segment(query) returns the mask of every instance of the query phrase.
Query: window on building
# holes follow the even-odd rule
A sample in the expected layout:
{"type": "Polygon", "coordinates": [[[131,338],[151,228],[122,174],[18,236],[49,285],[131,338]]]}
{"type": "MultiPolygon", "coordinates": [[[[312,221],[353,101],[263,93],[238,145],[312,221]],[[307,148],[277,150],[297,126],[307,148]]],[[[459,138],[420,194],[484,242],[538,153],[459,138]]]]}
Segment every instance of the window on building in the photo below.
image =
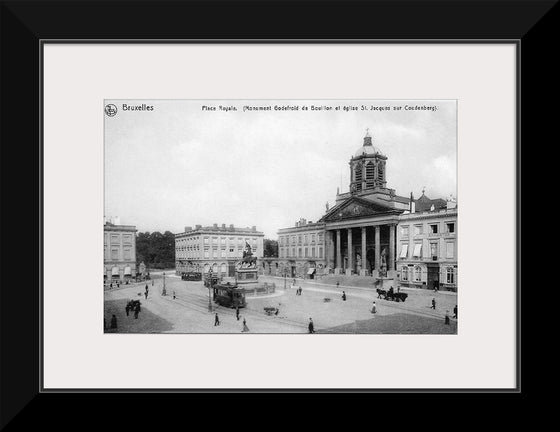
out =
{"type": "Polygon", "coordinates": [[[299,235],[298,238],[298,243],[301,244],[302,242],[302,235],[299,235]]]}
{"type": "Polygon", "coordinates": [[[413,256],[415,258],[419,258],[421,257],[422,243],[417,243],[414,245],[413,256]]]}
{"type": "Polygon", "coordinates": [[[129,234],[125,234],[127,235],[123,235],[123,243],[125,243],[130,244],[132,241],[132,236],[129,234]]]}
{"type": "Polygon", "coordinates": [[[446,243],[446,258],[454,258],[454,244],[453,242],[450,242],[446,243]]]}
{"type": "Polygon", "coordinates": [[[451,284],[455,284],[455,272],[453,267],[447,267],[446,270],[446,283],[451,284]]]}
{"type": "Polygon", "coordinates": [[[124,252],[124,260],[131,260],[131,250],[127,248],[125,248],[123,252],[124,252]]]}
{"type": "Polygon", "coordinates": [[[111,260],[117,260],[119,259],[118,254],[119,256],[119,250],[117,249],[111,249],[111,260]]]}
{"type": "Polygon", "coordinates": [[[292,243],[293,244],[297,243],[296,242],[296,239],[295,235],[291,237],[292,243]]]}
{"type": "Polygon", "coordinates": [[[431,223],[430,228],[432,234],[437,234],[438,232],[438,224],[432,224],[431,223]]]}
{"type": "Polygon", "coordinates": [[[420,266],[415,266],[414,269],[414,278],[416,282],[421,282],[422,278],[422,270],[420,266]]]}
{"type": "Polygon", "coordinates": [[[401,247],[400,259],[401,258],[407,258],[408,254],[408,244],[403,244],[401,247]]]}
{"type": "Polygon", "coordinates": [[[204,244],[209,244],[209,238],[208,237],[204,237],[204,244]]]}
{"type": "Polygon", "coordinates": [[[311,240],[314,244],[316,240],[316,235],[314,234],[312,234],[311,236],[311,240]]]}
{"type": "Polygon", "coordinates": [[[315,247],[312,247],[311,250],[311,255],[314,259],[315,257],[315,247]]]}
{"type": "Polygon", "coordinates": [[[119,237],[121,237],[117,234],[112,234],[111,237],[111,243],[114,244],[118,244],[119,242],[119,237]]]}
{"type": "Polygon", "coordinates": [[[455,231],[455,224],[453,223],[447,223],[446,225],[447,233],[454,233],[455,231]]]}
{"type": "Polygon", "coordinates": [[[306,233],[304,236],[304,241],[306,245],[308,242],[308,236],[306,233]]]}
{"type": "Polygon", "coordinates": [[[321,247],[319,247],[319,258],[323,258],[323,248],[321,247]]]}
{"type": "Polygon", "coordinates": [[[298,248],[298,257],[301,258],[302,258],[302,248],[300,248],[302,247],[298,248]]]}
{"type": "Polygon", "coordinates": [[[422,235],[423,233],[423,225],[415,225],[414,228],[414,235],[422,235]]]}
{"type": "Polygon", "coordinates": [[[295,252],[295,248],[292,248],[292,255],[290,256],[295,257],[296,256],[295,252]]]}
{"type": "Polygon", "coordinates": [[[437,260],[438,258],[438,244],[436,243],[432,243],[431,242],[430,247],[431,256],[433,260],[437,260]]]}
{"type": "Polygon", "coordinates": [[[308,249],[306,246],[304,249],[304,255],[307,259],[308,255],[308,249]]]}
{"type": "Polygon", "coordinates": [[[404,238],[405,237],[409,236],[409,226],[402,226],[401,229],[401,234],[404,238]]]}
{"type": "Polygon", "coordinates": [[[401,275],[401,279],[404,281],[408,281],[409,279],[408,271],[408,267],[407,266],[403,266],[402,268],[401,275]]]}
{"type": "Polygon", "coordinates": [[[224,258],[226,257],[226,252],[225,250],[221,250],[221,257],[224,258]]]}
{"type": "Polygon", "coordinates": [[[234,248],[232,247],[230,247],[229,250],[230,253],[233,253],[234,252],[234,248]]]}
{"type": "Polygon", "coordinates": [[[209,258],[209,252],[210,251],[206,250],[204,252],[204,258],[209,258]]]}
{"type": "Polygon", "coordinates": [[[221,266],[221,273],[223,273],[223,274],[227,273],[227,265],[224,263],[222,263],[221,266]]]}

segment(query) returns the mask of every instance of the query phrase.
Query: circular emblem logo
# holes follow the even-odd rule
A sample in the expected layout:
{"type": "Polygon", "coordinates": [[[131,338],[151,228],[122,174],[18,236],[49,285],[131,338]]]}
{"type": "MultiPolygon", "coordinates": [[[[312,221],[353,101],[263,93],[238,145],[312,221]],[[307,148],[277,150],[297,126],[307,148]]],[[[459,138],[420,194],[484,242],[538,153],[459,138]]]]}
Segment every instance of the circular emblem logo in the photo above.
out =
{"type": "Polygon", "coordinates": [[[112,104],[109,104],[105,106],[105,111],[106,115],[111,117],[116,115],[117,113],[117,109],[116,105],[112,104]]]}

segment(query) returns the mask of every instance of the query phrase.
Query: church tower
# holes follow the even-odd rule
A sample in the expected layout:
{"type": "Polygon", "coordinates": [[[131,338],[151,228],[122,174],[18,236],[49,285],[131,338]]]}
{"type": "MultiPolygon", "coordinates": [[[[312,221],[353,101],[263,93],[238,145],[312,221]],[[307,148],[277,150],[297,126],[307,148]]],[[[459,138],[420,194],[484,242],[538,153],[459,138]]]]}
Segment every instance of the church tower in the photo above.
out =
{"type": "Polygon", "coordinates": [[[373,144],[372,137],[367,129],[363,144],[355,153],[349,162],[350,168],[350,192],[353,194],[368,191],[374,192],[376,189],[386,188],[386,165],[387,157],[380,152],[373,144]]]}

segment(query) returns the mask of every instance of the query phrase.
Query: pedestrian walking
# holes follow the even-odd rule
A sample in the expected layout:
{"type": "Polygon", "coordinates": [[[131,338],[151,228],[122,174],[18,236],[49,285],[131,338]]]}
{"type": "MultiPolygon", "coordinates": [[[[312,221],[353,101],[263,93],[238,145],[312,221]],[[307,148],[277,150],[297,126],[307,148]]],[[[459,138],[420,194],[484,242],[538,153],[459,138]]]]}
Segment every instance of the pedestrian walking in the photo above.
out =
{"type": "Polygon", "coordinates": [[[308,326],[308,331],[310,334],[315,333],[314,326],[314,322],[313,324],[312,318],[308,319],[310,320],[308,326]]]}
{"type": "Polygon", "coordinates": [[[239,312],[239,308],[237,305],[236,310],[236,318],[238,322],[240,318],[239,312]]]}
{"type": "Polygon", "coordinates": [[[219,326],[220,324],[220,322],[219,317],[217,312],[215,315],[215,319],[214,326],[219,326]]]}
{"type": "Polygon", "coordinates": [[[145,293],[145,298],[147,301],[148,295],[148,291],[145,291],[144,295],[145,293]]]}
{"type": "Polygon", "coordinates": [[[447,309],[445,316],[445,323],[446,325],[450,325],[449,311],[447,309]]]}
{"type": "Polygon", "coordinates": [[[176,294],[174,290],[173,293],[173,299],[176,299],[176,294]]]}
{"type": "Polygon", "coordinates": [[[140,313],[140,308],[139,304],[137,304],[134,309],[134,318],[137,319],[138,319],[139,311],[140,313]]]}
{"type": "Polygon", "coordinates": [[[301,297],[302,293],[302,289],[300,285],[299,287],[299,294],[301,297]]]}
{"type": "Polygon", "coordinates": [[[345,291],[343,291],[342,296],[342,300],[345,301],[346,301],[346,296],[345,291]]]}
{"type": "Polygon", "coordinates": [[[114,288],[113,287],[113,285],[111,282],[110,284],[110,289],[114,288]]]}
{"type": "Polygon", "coordinates": [[[431,304],[432,302],[431,309],[434,309],[435,311],[436,307],[436,302],[435,298],[433,298],[431,304]]]}
{"type": "Polygon", "coordinates": [[[115,315],[113,313],[111,320],[110,328],[113,329],[117,329],[117,319],[115,315]]]}
{"type": "Polygon", "coordinates": [[[453,310],[454,313],[453,318],[455,318],[456,319],[458,315],[458,308],[456,304],[453,310]]]}
{"type": "Polygon", "coordinates": [[[377,312],[376,307],[376,303],[377,302],[373,301],[372,310],[371,308],[371,313],[375,314],[377,312]]]}
{"type": "Polygon", "coordinates": [[[247,325],[246,324],[246,320],[244,317],[243,322],[243,327],[242,332],[248,332],[250,331],[247,325]]]}
{"type": "Polygon", "coordinates": [[[338,290],[340,283],[337,281],[336,286],[338,290]]]}
{"type": "Polygon", "coordinates": [[[146,284],[145,289],[146,292],[148,292],[149,288],[148,289],[148,284],[146,284]]]}
{"type": "Polygon", "coordinates": [[[152,280],[152,286],[154,286],[154,280],[152,280]]]}
{"type": "Polygon", "coordinates": [[[126,315],[129,316],[130,308],[130,306],[127,302],[126,308],[125,306],[126,315]]]}

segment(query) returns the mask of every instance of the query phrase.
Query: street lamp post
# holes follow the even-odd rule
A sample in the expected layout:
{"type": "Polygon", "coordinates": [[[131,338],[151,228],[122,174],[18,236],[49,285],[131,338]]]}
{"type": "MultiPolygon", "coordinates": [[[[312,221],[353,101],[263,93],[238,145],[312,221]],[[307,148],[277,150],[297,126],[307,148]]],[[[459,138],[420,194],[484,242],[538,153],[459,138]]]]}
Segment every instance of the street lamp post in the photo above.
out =
{"type": "Polygon", "coordinates": [[[288,269],[284,268],[284,291],[286,291],[287,285],[286,287],[287,270],[288,269]]]}
{"type": "Polygon", "coordinates": [[[165,296],[166,296],[165,278],[165,272],[163,272],[163,286],[162,295],[165,296]]]}
{"type": "Polygon", "coordinates": [[[210,267],[209,272],[209,287],[208,306],[208,311],[211,312],[212,312],[211,294],[212,286],[212,270],[210,267]]]}

